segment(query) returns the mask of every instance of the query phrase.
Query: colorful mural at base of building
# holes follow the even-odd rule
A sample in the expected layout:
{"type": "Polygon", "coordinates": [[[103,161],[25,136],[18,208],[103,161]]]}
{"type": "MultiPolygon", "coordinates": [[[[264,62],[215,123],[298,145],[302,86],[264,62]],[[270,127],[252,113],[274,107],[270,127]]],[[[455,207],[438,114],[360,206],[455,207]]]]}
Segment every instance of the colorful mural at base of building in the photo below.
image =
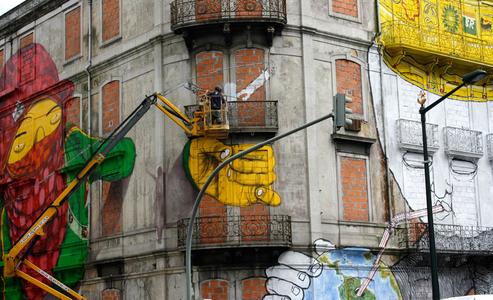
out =
{"type": "MultiPolygon", "coordinates": [[[[276,206],[280,205],[281,201],[279,194],[273,190],[272,185],[277,178],[274,171],[275,161],[273,150],[271,146],[264,146],[258,150],[246,155],[245,157],[235,160],[229,165],[223,168],[207,189],[206,193],[226,205],[239,206],[248,206],[257,203],[261,203],[272,206],[276,206]]],[[[200,189],[214,169],[224,160],[252,146],[251,144],[233,145],[229,146],[215,139],[207,138],[199,138],[190,140],[185,146],[183,153],[183,162],[186,174],[192,184],[198,189],[200,189]]]]}
{"type": "MultiPolygon", "coordinates": [[[[73,97],[74,86],[70,81],[59,81],[56,66],[47,51],[40,44],[29,44],[9,59],[3,69],[0,78],[2,93],[0,99],[0,167],[1,233],[2,253],[7,253],[14,243],[75,177],[97,148],[102,140],[90,137],[74,126],[65,126],[64,104],[73,97]]],[[[58,214],[44,229],[45,233],[37,241],[26,256],[28,260],[54,276],[70,287],[75,287],[83,277],[88,250],[87,246],[88,230],[87,185],[83,185],[71,195],[68,201],[58,208],[58,214]]],[[[124,139],[108,156],[106,161],[94,172],[89,181],[99,180],[116,181],[128,176],[132,173],[135,160],[135,147],[131,139],[124,139]]],[[[8,278],[2,281],[3,299],[43,299],[45,292],[31,284],[15,278],[8,278]]],[[[43,282],[50,284],[38,274],[21,266],[21,270],[43,282]]]]}
{"type": "Polygon", "coordinates": [[[312,257],[297,251],[285,251],[278,259],[279,265],[271,267],[266,270],[267,280],[266,285],[269,295],[264,296],[264,300],[280,299],[284,296],[292,300],[339,299],[359,299],[363,300],[380,299],[390,300],[395,299],[401,300],[402,296],[395,277],[390,268],[380,261],[379,267],[369,286],[361,296],[357,296],[358,290],[368,275],[377,257],[368,249],[360,248],[350,248],[336,249],[330,241],[319,239],[314,242],[315,251],[316,255],[312,257]]]}

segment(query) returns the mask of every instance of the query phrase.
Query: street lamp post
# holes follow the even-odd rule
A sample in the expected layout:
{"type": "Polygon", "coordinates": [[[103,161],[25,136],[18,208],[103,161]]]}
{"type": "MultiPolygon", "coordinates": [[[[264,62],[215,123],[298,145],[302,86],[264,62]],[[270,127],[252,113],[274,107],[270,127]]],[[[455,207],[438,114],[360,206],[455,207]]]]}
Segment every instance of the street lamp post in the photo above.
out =
{"type": "Polygon", "coordinates": [[[192,300],[192,282],[191,277],[192,273],[191,260],[191,254],[193,231],[194,222],[196,217],[201,200],[207,188],[215,177],[220,171],[222,169],[234,160],[242,157],[266,145],[271,144],[276,141],[304,129],[330,118],[335,118],[333,113],[328,114],[294,129],[257,144],[242,151],[228,158],[219,164],[208,177],[199,192],[195,200],[192,210],[189,223],[187,229],[185,262],[186,260],[186,300],[192,300]]]}
{"type": "Polygon", "coordinates": [[[486,72],[483,70],[476,70],[463,76],[463,82],[458,86],[428,106],[423,106],[426,100],[424,97],[417,100],[421,105],[419,112],[421,116],[422,137],[424,164],[425,185],[428,225],[429,246],[431,265],[432,289],[433,300],[440,300],[440,295],[437,266],[437,259],[435,243],[434,229],[431,190],[428,149],[427,145],[426,122],[426,113],[465,85],[473,84],[481,80],[486,76],[486,72]]]}

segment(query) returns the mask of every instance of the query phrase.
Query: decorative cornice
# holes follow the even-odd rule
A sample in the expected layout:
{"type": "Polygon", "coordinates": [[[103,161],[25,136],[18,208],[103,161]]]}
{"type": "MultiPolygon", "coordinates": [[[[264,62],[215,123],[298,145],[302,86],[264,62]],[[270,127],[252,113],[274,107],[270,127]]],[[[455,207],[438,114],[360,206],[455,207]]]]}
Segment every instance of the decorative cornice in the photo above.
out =
{"type": "Polygon", "coordinates": [[[0,39],[8,35],[17,31],[34,20],[39,18],[68,2],[70,0],[28,0],[12,9],[0,17],[0,39]]]}

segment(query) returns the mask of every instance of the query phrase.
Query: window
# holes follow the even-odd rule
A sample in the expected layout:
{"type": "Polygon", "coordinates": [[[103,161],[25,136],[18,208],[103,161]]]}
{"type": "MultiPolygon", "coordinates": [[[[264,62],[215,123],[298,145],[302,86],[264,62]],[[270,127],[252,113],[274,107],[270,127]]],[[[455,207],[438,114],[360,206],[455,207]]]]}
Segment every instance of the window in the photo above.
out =
{"type": "Polygon", "coordinates": [[[120,13],[121,5],[120,0],[101,0],[101,15],[102,37],[101,39],[103,44],[108,43],[117,39],[120,37],[120,13]]]}
{"type": "Polygon", "coordinates": [[[344,154],[339,154],[340,189],[341,193],[342,210],[343,220],[348,221],[359,221],[366,222],[370,220],[369,196],[368,169],[367,165],[368,161],[366,157],[358,155],[344,154]]]}
{"type": "MultiPolygon", "coordinates": [[[[101,220],[102,234],[104,236],[108,236],[121,233],[122,229],[122,224],[123,184],[121,180],[120,181],[108,182],[102,182],[102,206],[103,204],[101,220]]],[[[114,80],[103,85],[101,89],[101,102],[100,107],[101,111],[100,118],[101,124],[100,129],[103,136],[107,136],[109,134],[120,124],[120,81],[114,80]]]]}
{"type": "Polygon", "coordinates": [[[360,9],[360,5],[359,0],[330,0],[329,5],[329,14],[336,17],[345,19],[357,22],[361,22],[360,9]]]}
{"type": "Polygon", "coordinates": [[[74,125],[80,128],[81,126],[81,111],[80,107],[81,103],[81,98],[79,97],[72,97],[65,103],[65,107],[64,111],[66,118],[66,124],[69,124],[74,125]]]}
{"type": "Polygon", "coordinates": [[[352,111],[353,115],[350,117],[360,118],[360,119],[364,118],[364,114],[365,112],[363,99],[361,65],[353,61],[345,59],[338,59],[335,61],[336,71],[336,89],[338,93],[344,94],[352,98],[352,103],[349,103],[348,106],[352,111]]]}
{"type": "Polygon", "coordinates": [[[23,48],[33,43],[34,43],[34,35],[32,32],[20,38],[19,48],[23,48]]]}
{"type": "Polygon", "coordinates": [[[113,131],[120,123],[120,83],[118,80],[114,80],[103,85],[101,92],[102,101],[101,108],[101,128],[103,136],[107,135],[113,131]]]}
{"type": "Polygon", "coordinates": [[[212,279],[210,280],[205,280],[200,283],[200,293],[202,299],[229,299],[229,283],[227,280],[219,279],[212,279]]]}
{"type": "Polygon", "coordinates": [[[267,92],[266,85],[268,82],[269,76],[266,66],[264,49],[258,48],[241,48],[236,50],[226,51],[204,51],[197,53],[195,57],[197,84],[202,88],[211,90],[217,85],[222,86],[229,103],[230,128],[245,127],[262,127],[266,125],[266,102],[258,103],[261,101],[265,101],[267,92]],[[231,61],[231,66],[227,65],[231,61]]]}
{"type": "Polygon", "coordinates": [[[20,38],[19,43],[21,57],[20,58],[20,84],[24,84],[29,82],[35,79],[36,74],[35,73],[35,47],[27,47],[34,43],[34,35],[32,32],[20,38]]]}
{"type": "Polygon", "coordinates": [[[79,56],[81,52],[81,8],[80,6],[74,9],[73,9],[65,14],[65,60],[67,61],[75,58],[79,56]]]}

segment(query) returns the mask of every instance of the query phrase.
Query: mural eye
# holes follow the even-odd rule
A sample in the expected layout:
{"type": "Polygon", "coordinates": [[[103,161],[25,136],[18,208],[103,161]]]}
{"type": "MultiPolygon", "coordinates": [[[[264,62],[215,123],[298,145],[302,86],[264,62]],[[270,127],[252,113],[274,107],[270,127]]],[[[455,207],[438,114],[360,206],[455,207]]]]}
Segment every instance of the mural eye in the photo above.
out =
{"type": "Polygon", "coordinates": [[[53,113],[50,119],[50,124],[55,125],[59,122],[61,117],[61,113],[58,111],[57,111],[53,113]]]}
{"type": "Polygon", "coordinates": [[[25,147],[25,143],[18,143],[16,146],[15,144],[14,151],[17,153],[21,152],[25,147]]]}

